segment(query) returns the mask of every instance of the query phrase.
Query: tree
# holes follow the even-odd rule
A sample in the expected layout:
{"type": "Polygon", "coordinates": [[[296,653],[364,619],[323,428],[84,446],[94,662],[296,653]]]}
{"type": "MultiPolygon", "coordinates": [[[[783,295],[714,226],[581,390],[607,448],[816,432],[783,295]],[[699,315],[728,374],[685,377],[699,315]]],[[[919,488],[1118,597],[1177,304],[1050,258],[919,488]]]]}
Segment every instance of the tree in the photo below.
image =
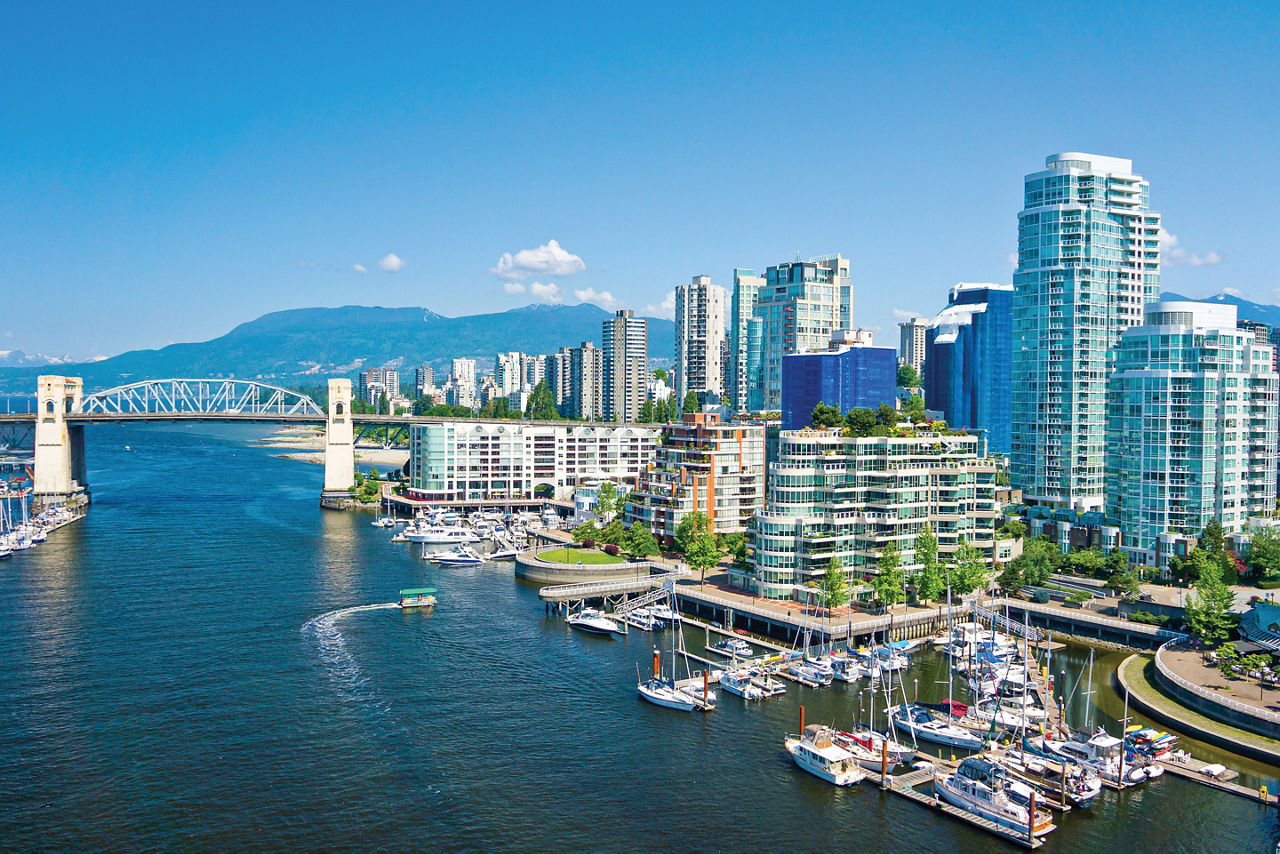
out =
{"type": "Polygon", "coordinates": [[[653,376],[666,384],[668,380],[668,372],[664,369],[655,369],[652,373],[653,376]]]}
{"type": "Polygon", "coordinates": [[[871,431],[876,427],[876,412],[868,408],[855,407],[846,414],[845,422],[849,435],[853,437],[865,437],[871,435],[871,431]]]}
{"type": "Polygon", "coordinates": [[[615,518],[599,531],[599,542],[616,545],[621,545],[626,537],[627,530],[620,519],[615,518]]]}
{"type": "Polygon", "coordinates": [[[589,521],[573,529],[571,535],[574,541],[580,543],[586,540],[598,541],[600,538],[600,530],[595,523],[589,521]]]}
{"type": "Polygon", "coordinates": [[[892,429],[898,424],[900,417],[896,409],[888,403],[880,403],[875,411],[877,426],[886,427],[892,429]]]}
{"type": "Polygon", "coordinates": [[[1196,597],[1186,604],[1185,617],[1190,633],[1207,645],[1214,646],[1227,639],[1236,622],[1236,617],[1231,611],[1235,595],[1222,579],[1220,571],[1216,565],[1206,562],[1195,586],[1196,597]]]}
{"type": "Polygon", "coordinates": [[[529,398],[527,415],[532,420],[558,420],[560,416],[556,409],[553,395],[548,381],[544,378],[537,383],[529,398]]]}
{"type": "Polygon", "coordinates": [[[1016,594],[1021,588],[1023,584],[1023,575],[1022,568],[1017,558],[1005,564],[997,580],[999,586],[1006,594],[1016,594]]]}
{"type": "Polygon", "coordinates": [[[683,517],[677,527],[674,537],[676,550],[686,555],[695,534],[700,531],[707,531],[709,527],[709,521],[704,513],[694,510],[683,517]]]}
{"type": "Polygon", "coordinates": [[[815,428],[827,428],[840,427],[844,425],[844,420],[840,414],[838,408],[819,402],[815,407],[811,416],[811,425],[815,428]]]}
{"type": "Polygon", "coordinates": [[[1247,565],[1263,578],[1270,579],[1280,576],[1280,528],[1273,526],[1256,526],[1250,529],[1250,542],[1246,556],[1247,565]]]}
{"type": "Polygon", "coordinates": [[[748,550],[748,538],[746,534],[742,532],[735,532],[727,534],[724,538],[724,544],[728,552],[733,555],[735,566],[744,567],[747,565],[748,550]]]}
{"type": "Polygon", "coordinates": [[[655,419],[655,405],[653,401],[646,399],[642,404],[639,411],[637,420],[641,423],[652,423],[655,419]]]}
{"type": "Polygon", "coordinates": [[[926,414],[926,407],[924,398],[917,394],[911,396],[904,406],[904,415],[913,423],[919,423],[925,420],[926,414]]]}
{"type": "Polygon", "coordinates": [[[916,595],[919,600],[926,602],[937,599],[945,589],[945,581],[937,561],[937,540],[930,527],[926,524],[917,535],[915,542],[915,557],[922,567],[916,572],[915,579],[916,595]]]}
{"type": "Polygon", "coordinates": [[[1136,599],[1141,593],[1141,580],[1137,573],[1127,569],[1111,576],[1106,583],[1107,589],[1114,591],[1117,595],[1128,601],[1136,599]]]}
{"type": "Polygon", "coordinates": [[[687,547],[684,551],[684,556],[691,569],[699,571],[701,583],[705,583],[705,574],[706,570],[717,565],[721,556],[713,535],[704,527],[699,527],[690,540],[687,547]]]}
{"type": "Polygon", "coordinates": [[[607,523],[613,516],[617,510],[617,493],[615,485],[609,481],[604,481],[598,486],[594,514],[597,519],[607,523]]]}
{"type": "Polygon", "coordinates": [[[1066,557],[1066,565],[1072,573],[1094,577],[1099,577],[1105,572],[1106,564],[1106,558],[1097,548],[1090,548],[1069,553],[1066,557]]]}
{"type": "Polygon", "coordinates": [[[915,367],[909,364],[898,366],[897,372],[896,385],[903,388],[917,388],[921,385],[919,375],[915,367]]]}
{"type": "Polygon", "coordinates": [[[983,560],[981,552],[967,541],[962,539],[953,557],[954,562],[950,565],[948,575],[953,594],[963,595],[976,590],[986,589],[988,577],[988,570],[983,560]]]}
{"type": "Polygon", "coordinates": [[[1011,518],[1005,522],[1000,531],[1014,538],[1019,539],[1025,536],[1027,528],[1024,522],[1018,519],[1011,518]]]}
{"type": "Polygon", "coordinates": [[[830,559],[822,580],[821,591],[821,606],[827,609],[838,608],[849,600],[849,587],[846,573],[837,558],[833,556],[830,559]]]}
{"type": "Polygon", "coordinates": [[[1220,672],[1224,677],[1231,678],[1233,674],[1232,667],[1240,660],[1240,654],[1234,643],[1225,643],[1216,650],[1217,655],[1216,664],[1220,672]]]}
{"type": "Polygon", "coordinates": [[[904,574],[900,564],[900,556],[896,543],[890,542],[883,549],[878,561],[879,572],[872,578],[871,585],[876,595],[877,600],[886,606],[891,606],[904,600],[904,574]]]}
{"type": "Polygon", "coordinates": [[[1225,550],[1225,537],[1223,527],[1217,519],[1213,517],[1205,526],[1200,537],[1200,546],[1212,555],[1222,554],[1225,550]]]}
{"type": "Polygon", "coordinates": [[[691,389],[685,395],[682,406],[682,414],[688,414],[700,412],[700,406],[696,392],[691,389]]]}
{"type": "Polygon", "coordinates": [[[650,556],[659,554],[660,550],[656,539],[648,527],[637,520],[630,525],[621,545],[631,559],[641,560],[650,556]]]}

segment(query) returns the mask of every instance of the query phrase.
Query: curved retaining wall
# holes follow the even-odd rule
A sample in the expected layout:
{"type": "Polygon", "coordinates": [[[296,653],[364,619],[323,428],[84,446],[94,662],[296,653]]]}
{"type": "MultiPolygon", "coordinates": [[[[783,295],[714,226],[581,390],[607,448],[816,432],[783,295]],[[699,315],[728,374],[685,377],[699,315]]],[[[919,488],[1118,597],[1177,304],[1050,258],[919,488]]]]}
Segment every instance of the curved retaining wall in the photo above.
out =
{"type": "Polygon", "coordinates": [[[545,562],[538,558],[537,554],[542,551],[566,548],[564,543],[554,543],[523,552],[516,556],[515,574],[519,578],[541,584],[563,584],[636,577],[650,574],[651,566],[649,562],[627,562],[612,564],[576,564],[545,562]]]}
{"type": "Polygon", "coordinates": [[[1280,735],[1280,714],[1268,711],[1244,704],[1192,683],[1174,673],[1160,658],[1165,647],[1175,642],[1171,641],[1159,647],[1155,655],[1155,678],[1159,686],[1175,700],[1212,719],[1273,739],[1280,735]]]}

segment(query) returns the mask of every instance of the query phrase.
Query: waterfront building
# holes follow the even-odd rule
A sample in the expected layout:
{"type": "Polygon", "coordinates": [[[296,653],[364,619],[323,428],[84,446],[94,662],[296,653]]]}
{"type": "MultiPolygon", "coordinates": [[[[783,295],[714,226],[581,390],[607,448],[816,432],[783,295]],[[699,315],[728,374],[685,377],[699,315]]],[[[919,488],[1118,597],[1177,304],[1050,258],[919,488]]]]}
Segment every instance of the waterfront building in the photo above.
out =
{"type": "Polygon", "coordinates": [[[765,278],[754,275],[753,269],[735,268],[734,273],[734,282],[728,332],[730,355],[729,374],[725,384],[730,405],[737,411],[743,411],[747,408],[748,394],[750,324],[753,318],[759,290],[765,283],[765,278]]]}
{"type": "Polygon", "coordinates": [[[645,397],[648,373],[647,336],[647,321],[643,318],[636,318],[632,310],[618,310],[614,317],[604,321],[602,327],[603,346],[602,395],[602,418],[607,421],[626,422],[636,420],[645,397]]]}
{"type": "Polygon", "coordinates": [[[982,442],[979,436],[951,431],[937,431],[923,425],[918,430],[900,429],[897,436],[849,437],[836,430],[785,430],[780,433],[776,460],[769,465],[766,508],[757,512],[754,519],[755,555],[750,572],[732,571],[736,583],[763,597],[804,600],[810,583],[819,583],[834,556],[845,569],[854,587],[875,571],[886,544],[896,543],[903,568],[909,573],[919,568],[914,549],[916,537],[926,525],[937,535],[939,563],[945,563],[965,540],[991,560],[999,511],[996,495],[996,462],[982,456],[982,442]]]}
{"type": "Polygon", "coordinates": [[[1123,331],[1110,384],[1107,444],[1107,515],[1121,530],[1124,548],[1140,563],[1165,567],[1157,560],[1161,535],[1198,535],[1211,519],[1218,519],[1227,534],[1245,531],[1249,517],[1269,514],[1275,509],[1276,489],[1278,386],[1271,345],[1252,330],[1238,328],[1234,304],[1163,300],[1146,306],[1145,323],[1123,331]]]}
{"type": "Polygon", "coordinates": [[[922,373],[926,355],[928,332],[930,324],[926,318],[917,316],[899,323],[899,338],[898,365],[911,365],[918,373],[922,373]]]}
{"type": "Polygon", "coordinates": [[[985,283],[959,283],[950,289],[948,306],[929,324],[922,375],[926,407],[941,412],[950,426],[986,431],[989,451],[1009,455],[1011,443],[1011,385],[1013,285],[985,283]]]}
{"type": "Polygon", "coordinates": [[[1019,215],[1018,265],[1014,273],[1011,456],[1011,479],[1029,502],[1084,511],[1102,510],[1105,505],[1107,386],[1120,333],[1142,322],[1144,305],[1158,298],[1160,283],[1159,214],[1150,210],[1148,182],[1134,172],[1131,160],[1081,153],[1049,155],[1045,169],[1025,176],[1023,209],[1019,215]]]}
{"type": "Polygon", "coordinates": [[[451,380],[453,384],[453,400],[448,401],[453,405],[475,407],[476,385],[476,363],[474,359],[464,359],[453,359],[451,365],[451,380]]]}
{"type": "Polygon", "coordinates": [[[544,496],[567,500],[580,482],[608,479],[631,488],[644,468],[653,461],[657,430],[639,425],[613,425],[504,421],[445,421],[413,425],[411,432],[411,478],[408,491],[411,498],[440,502],[507,498],[529,500],[544,496]]]}
{"type": "Polygon", "coordinates": [[[688,413],[681,423],[663,425],[653,464],[642,473],[635,491],[635,500],[628,503],[626,510],[628,523],[638,521],[659,536],[674,536],[677,528],[687,514],[699,510],[707,516],[713,532],[718,534],[747,531],[755,512],[762,506],[764,494],[764,425],[724,423],[716,413],[688,413]]]}
{"type": "Polygon", "coordinates": [[[428,366],[420,366],[415,369],[415,397],[423,397],[435,389],[434,378],[434,370],[428,366]]]}
{"type": "Polygon", "coordinates": [[[709,275],[694,276],[691,283],[678,285],[675,290],[675,388],[678,400],[683,401],[689,391],[713,395],[718,399],[724,395],[729,351],[726,336],[726,289],[712,283],[709,275]]]}
{"type": "Polygon", "coordinates": [[[748,347],[756,351],[748,354],[747,387],[748,409],[752,411],[780,411],[782,404],[782,358],[789,354],[822,349],[827,345],[834,330],[849,329],[851,312],[851,283],[848,260],[836,254],[767,267],[764,286],[757,291],[753,318],[759,321],[759,326],[748,325],[748,347]]]}
{"type": "Polygon", "coordinates": [[[883,403],[894,407],[896,400],[896,355],[892,347],[874,347],[870,330],[833,333],[828,347],[824,350],[787,355],[783,359],[781,411],[782,430],[793,430],[808,426],[815,406],[820,402],[835,406],[842,414],[855,407],[875,407],[883,403]]]}
{"type": "Polygon", "coordinates": [[[567,402],[568,416],[586,420],[598,420],[602,418],[603,382],[603,352],[590,341],[583,341],[579,347],[570,349],[570,364],[569,375],[570,385],[567,402]]]}

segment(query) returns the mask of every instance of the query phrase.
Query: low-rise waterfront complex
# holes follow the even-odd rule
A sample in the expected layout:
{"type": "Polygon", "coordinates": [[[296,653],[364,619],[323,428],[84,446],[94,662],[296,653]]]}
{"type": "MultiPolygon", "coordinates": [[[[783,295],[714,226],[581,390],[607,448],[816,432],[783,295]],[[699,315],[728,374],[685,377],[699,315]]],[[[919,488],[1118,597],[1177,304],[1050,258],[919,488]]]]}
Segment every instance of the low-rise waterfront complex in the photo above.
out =
{"type": "Polygon", "coordinates": [[[652,461],[658,431],[646,426],[542,422],[484,421],[448,421],[412,425],[409,494],[412,498],[431,501],[467,501],[500,498],[532,500],[541,497],[568,498],[579,482],[605,479],[634,484],[644,467],[652,461]]]}
{"type": "Polygon", "coordinates": [[[939,562],[945,562],[965,540],[991,559],[997,514],[995,462],[984,457],[980,437],[925,429],[903,435],[852,437],[835,430],[782,431],[776,461],[770,464],[767,508],[755,514],[756,546],[753,573],[740,581],[764,597],[804,599],[804,585],[818,580],[834,557],[853,577],[874,571],[884,547],[892,541],[900,551],[902,566],[909,571],[918,567],[914,553],[915,538],[927,525],[937,536],[939,562]]]}
{"type": "Polygon", "coordinates": [[[764,425],[722,423],[718,415],[710,413],[685,414],[683,424],[664,425],[654,464],[641,474],[635,498],[627,507],[628,521],[639,521],[660,536],[673,536],[682,519],[691,512],[700,511],[707,516],[715,533],[744,532],[762,503],[764,494],[764,425]]]}

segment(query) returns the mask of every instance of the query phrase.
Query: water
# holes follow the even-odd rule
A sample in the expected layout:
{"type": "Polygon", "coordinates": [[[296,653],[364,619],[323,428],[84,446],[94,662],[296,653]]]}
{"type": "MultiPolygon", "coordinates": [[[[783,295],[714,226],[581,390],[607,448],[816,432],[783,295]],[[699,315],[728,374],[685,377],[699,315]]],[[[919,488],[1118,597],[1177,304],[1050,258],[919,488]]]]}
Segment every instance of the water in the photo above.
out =
{"type": "MultiPolygon", "coordinates": [[[[796,770],[780,745],[783,733],[795,730],[802,701],[809,721],[851,722],[858,711],[856,685],[813,691],[792,685],[787,696],[749,706],[727,695],[713,715],[680,714],[645,704],[634,694],[635,674],[651,667],[651,636],[636,631],[623,640],[584,636],[545,616],[534,587],[515,581],[509,564],[457,569],[435,567],[369,524],[370,515],[321,512],[317,504],[320,469],[254,449],[255,428],[169,426],[92,427],[87,448],[95,502],[87,519],[0,566],[0,838],[13,849],[439,848],[443,850],[826,850],[847,846],[890,851],[991,850],[1002,842],[868,785],[840,791],[796,770]],[[432,613],[387,608],[400,587],[437,586],[441,605],[432,613]]],[[[1106,792],[1092,810],[1068,814],[1046,848],[1051,851],[1273,851],[1280,829],[1275,816],[1246,801],[1169,777],[1123,794],[1106,792]]],[[[945,695],[936,659],[925,655],[909,675],[909,690],[945,695]]],[[[1103,713],[1118,716],[1114,695],[1098,694],[1103,713]]]]}

